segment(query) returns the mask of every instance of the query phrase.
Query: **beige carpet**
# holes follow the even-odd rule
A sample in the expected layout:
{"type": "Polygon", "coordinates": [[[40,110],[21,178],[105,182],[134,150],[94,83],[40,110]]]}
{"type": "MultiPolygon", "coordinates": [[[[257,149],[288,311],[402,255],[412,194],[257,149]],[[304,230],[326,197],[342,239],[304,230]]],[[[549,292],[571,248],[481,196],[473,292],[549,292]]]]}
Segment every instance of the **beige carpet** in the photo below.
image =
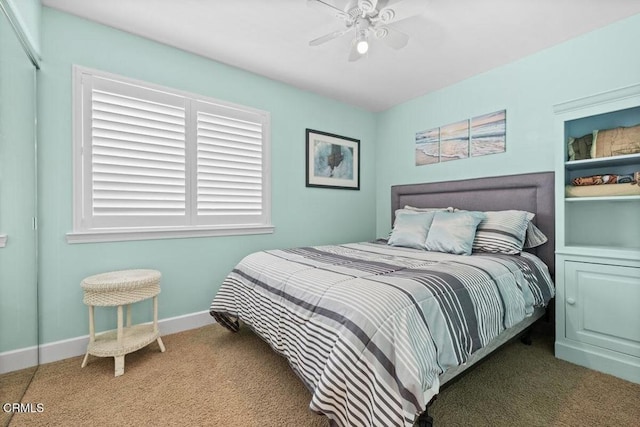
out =
{"type": "MultiPolygon", "coordinates": [[[[126,357],[125,374],[117,379],[113,375],[113,359],[91,357],[88,366],[80,369],[81,357],[70,359],[41,366],[23,399],[24,403],[43,403],[43,413],[15,414],[10,426],[293,426],[328,426],[326,418],[311,413],[308,409],[310,394],[281,357],[272,352],[266,344],[245,328],[238,334],[231,334],[219,326],[214,325],[163,337],[167,352],[160,353],[156,343],[126,357]]],[[[552,338],[538,330],[532,347],[513,342],[440,394],[431,411],[438,426],[637,426],[640,419],[640,386],[555,359],[552,353],[552,338]]]]}
{"type": "Polygon", "coordinates": [[[2,409],[0,409],[0,426],[6,426],[9,422],[11,417],[12,411],[8,409],[3,405],[19,403],[23,395],[30,382],[32,377],[37,368],[33,367],[0,375],[0,404],[2,405],[2,409]]]}

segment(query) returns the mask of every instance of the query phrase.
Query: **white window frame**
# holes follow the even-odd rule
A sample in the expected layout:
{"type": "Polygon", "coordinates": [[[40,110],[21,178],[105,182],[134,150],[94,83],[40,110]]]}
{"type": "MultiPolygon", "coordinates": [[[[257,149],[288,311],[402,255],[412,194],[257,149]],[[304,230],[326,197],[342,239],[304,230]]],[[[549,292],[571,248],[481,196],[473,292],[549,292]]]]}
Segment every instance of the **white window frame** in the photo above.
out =
{"type": "Polygon", "coordinates": [[[73,231],[66,234],[68,243],[84,243],[171,238],[181,238],[274,233],[271,221],[271,199],[270,116],[268,112],[207,97],[80,66],[73,65],[73,90],[73,231]],[[116,217],[109,219],[94,217],[92,202],[92,174],[91,169],[92,149],[91,106],[84,103],[92,98],[93,78],[109,85],[109,80],[122,87],[131,84],[134,93],[138,95],[147,93],[151,96],[179,104],[184,100],[185,118],[184,128],[185,136],[185,215],[158,221],[150,224],[145,221],[116,217]],[[249,118],[254,122],[261,124],[261,164],[256,165],[261,181],[261,200],[259,214],[244,216],[244,222],[237,223],[229,216],[214,217],[197,214],[197,138],[198,111],[223,115],[232,120],[245,120],[249,118]]]}

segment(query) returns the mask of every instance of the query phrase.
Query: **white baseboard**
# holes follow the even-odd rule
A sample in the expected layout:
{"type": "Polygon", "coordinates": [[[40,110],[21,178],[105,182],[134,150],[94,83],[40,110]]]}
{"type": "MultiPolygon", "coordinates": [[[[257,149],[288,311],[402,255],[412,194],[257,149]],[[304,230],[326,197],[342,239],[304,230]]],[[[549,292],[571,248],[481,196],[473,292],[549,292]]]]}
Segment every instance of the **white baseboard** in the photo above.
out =
{"type": "Polygon", "coordinates": [[[38,347],[36,346],[0,353],[0,374],[16,371],[32,367],[38,365],[38,347]]]}
{"type": "Polygon", "coordinates": [[[555,356],[560,359],[595,370],[621,378],[634,383],[640,384],[640,358],[577,342],[571,342],[568,340],[556,340],[555,345],[555,356]]]}
{"type": "MultiPolygon", "coordinates": [[[[60,360],[85,354],[90,336],[86,335],[73,338],[40,345],[40,347],[32,347],[0,353],[0,374],[24,369],[35,366],[39,363],[41,364],[54,362],[60,360]]],[[[166,335],[193,329],[215,323],[208,311],[198,312],[161,320],[158,322],[161,335],[166,335]]]]}

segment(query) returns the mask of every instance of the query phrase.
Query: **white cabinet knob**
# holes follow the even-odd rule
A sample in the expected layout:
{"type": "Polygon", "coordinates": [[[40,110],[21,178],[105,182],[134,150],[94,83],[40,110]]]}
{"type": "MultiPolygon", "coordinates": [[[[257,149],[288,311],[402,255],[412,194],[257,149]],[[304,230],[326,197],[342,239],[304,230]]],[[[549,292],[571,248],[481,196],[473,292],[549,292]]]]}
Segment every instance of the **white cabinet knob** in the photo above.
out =
{"type": "Polygon", "coordinates": [[[570,305],[574,305],[576,301],[575,300],[574,298],[567,298],[566,302],[570,305]]]}

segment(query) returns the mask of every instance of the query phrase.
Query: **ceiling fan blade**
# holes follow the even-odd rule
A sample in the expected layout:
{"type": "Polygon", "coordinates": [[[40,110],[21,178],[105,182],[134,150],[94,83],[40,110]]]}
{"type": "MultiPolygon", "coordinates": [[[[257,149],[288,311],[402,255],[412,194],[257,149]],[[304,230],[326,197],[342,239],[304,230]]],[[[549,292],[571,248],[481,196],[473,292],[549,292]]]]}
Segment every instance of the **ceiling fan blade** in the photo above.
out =
{"type": "Polygon", "coordinates": [[[351,44],[351,48],[349,54],[348,61],[350,62],[354,62],[362,58],[365,55],[360,54],[357,49],[357,44],[355,38],[354,40],[351,44]]]}
{"type": "Polygon", "coordinates": [[[369,15],[373,15],[376,11],[376,9],[378,2],[378,0],[358,0],[357,4],[361,11],[362,10],[365,14],[369,15]]]}
{"type": "Polygon", "coordinates": [[[342,10],[338,8],[327,2],[320,0],[307,0],[307,5],[314,8],[330,14],[336,17],[347,21],[351,20],[351,16],[342,10]]]}
{"type": "Polygon", "coordinates": [[[386,24],[403,20],[419,14],[423,13],[426,8],[427,2],[423,0],[401,0],[396,2],[390,2],[384,7],[380,11],[377,17],[382,23],[386,24]]]}
{"type": "Polygon", "coordinates": [[[348,32],[351,28],[346,28],[344,29],[335,31],[315,39],[310,41],[309,44],[311,46],[316,46],[324,43],[341,36],[348,32]]]}
{"type": "Polygon", "coordinates": [[[391,47],[397,50],[402,48],[406,46],[409,40],[409,36],[406,34],[393,28],[386,26],[377,26],[374,33],[376,38],[382,40],[386,44],[391,47]]]}

